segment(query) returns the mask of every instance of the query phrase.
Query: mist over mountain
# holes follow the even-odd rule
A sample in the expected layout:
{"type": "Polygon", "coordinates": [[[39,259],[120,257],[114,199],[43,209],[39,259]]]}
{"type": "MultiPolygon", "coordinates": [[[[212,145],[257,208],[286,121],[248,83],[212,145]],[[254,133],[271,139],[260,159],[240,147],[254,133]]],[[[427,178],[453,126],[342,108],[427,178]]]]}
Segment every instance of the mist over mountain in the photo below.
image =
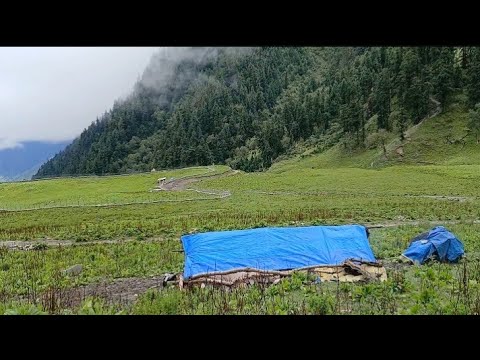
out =
{"type": "MultiPolygon", "coordinates": [[[[283,157],[307,148],[319,153],[341,143],[343,151],[362,151],[380,145],[393,136],[403,141],[408,128],[418,124],[424,119],[445,110],[455,100],[471,112],[480,100],[480,49],[475,47],[341,47],[332,48],[267,47],[263,48],[178,48],[164,49],[154,55],[129,96],[116,102],[112,108],[94,122],[64,150],[42,166],[36,176],[120,173],[195,165],[224,164],[246,171],[264,170],[283,157]]],[[[468,129],[472,135],[480,132],[480,117],[472,113],[468,129]]]]}

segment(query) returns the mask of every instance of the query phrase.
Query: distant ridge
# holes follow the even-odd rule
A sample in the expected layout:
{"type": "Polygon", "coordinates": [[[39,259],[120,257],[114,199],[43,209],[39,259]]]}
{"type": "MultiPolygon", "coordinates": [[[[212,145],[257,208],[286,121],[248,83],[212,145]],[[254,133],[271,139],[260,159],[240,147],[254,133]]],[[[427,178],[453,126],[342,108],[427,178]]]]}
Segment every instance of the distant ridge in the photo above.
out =
{"type": "Polygon", "coordinates": [[[51,143],[47,142],[30,141],[22,143],[21,146],[13,148],[0,150],[0,182],[26,180],[30,179],[37,172],[41,165],[50,159],[65,148],[68,145],[69,141],[51,143]]]}

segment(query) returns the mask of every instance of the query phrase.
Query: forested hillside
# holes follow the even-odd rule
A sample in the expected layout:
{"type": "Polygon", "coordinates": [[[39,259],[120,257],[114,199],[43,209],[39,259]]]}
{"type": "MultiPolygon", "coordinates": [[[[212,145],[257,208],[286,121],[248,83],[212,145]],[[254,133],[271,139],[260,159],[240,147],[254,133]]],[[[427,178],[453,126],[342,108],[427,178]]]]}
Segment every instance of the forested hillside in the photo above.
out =
{"type": "MultiPolygon", "coordinates": [[[[172,49],[156,54],[128,98],[117,102],[112,109],[99,118],[63,151],[41,167],[36,177],[60,175],[120,173],[195,165],[224,164],[247,171],[265,170],[281,155],[288,154],[299,144],[314,147],[321,152],[339,143],[346,149],[366,148],[392,134],[402,140],[406,130],[428,116],[443,111],[452,100],[453,95],[464,100],[466,107],[472,110],[480,100],[480,49],[464,47],[370,48],[284,48],[216,48],[172,49]]],[[[480,108],[470,111],[468,131],[471,136],[478,137],[480,132],[480,108]]]]}

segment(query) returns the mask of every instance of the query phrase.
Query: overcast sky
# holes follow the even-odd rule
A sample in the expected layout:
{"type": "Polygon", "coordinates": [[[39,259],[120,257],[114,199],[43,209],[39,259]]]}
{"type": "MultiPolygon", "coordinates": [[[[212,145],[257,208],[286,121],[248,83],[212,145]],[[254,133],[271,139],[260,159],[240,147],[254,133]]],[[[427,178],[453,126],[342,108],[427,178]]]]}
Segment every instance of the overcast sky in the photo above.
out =
{"type": "Polygon", "coordinates": [[[73,139],[96,118],[112,107],[114,100],[126,95],[132,90],[134,84],[145,68],[156,48],[128,47],[79,47],[75,48],[63,47],[22,47],[12,48],[0,47],[0,149],[14,146],[20,142],[32,140],[49,141],[60,141],[73,139]]]}

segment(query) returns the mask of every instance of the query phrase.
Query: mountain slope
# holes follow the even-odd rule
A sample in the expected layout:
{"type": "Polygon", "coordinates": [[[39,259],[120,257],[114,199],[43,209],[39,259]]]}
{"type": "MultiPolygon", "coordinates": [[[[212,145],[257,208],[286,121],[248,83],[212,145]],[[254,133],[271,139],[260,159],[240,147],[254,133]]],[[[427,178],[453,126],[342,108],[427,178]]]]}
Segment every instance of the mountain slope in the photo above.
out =
{"type": "Polygon", "coordinates": [[[393,144],[395,139],[403,143],[408,128],[417,125],[425,118],[436,114],[439,103],[445,110],[452,101],[452,94],[466,94],[461,106],[470,106],[480,101],[476,71],[480,63],[480,50],[476,48],[425,48],[259,48],[245,49],[211,48],[181,49],[156,55],[128,99],[116,103],[113,108],[89,127],[64,151],[42,166],[36,176],[71,174],[103,174],[222,163],[247,171],[266,169],[284,156],[290,156],[303,147],[322,152],[337,149],[342,153],[358,152],[372,155],[374,161],[378,143],[393,144]]]}
{"type": "Polygon", "coordinates": [[[29,179],[35,174],[43,163],[47,161],[56,154],[61,151],[67,146],[69,142],[50,143],[40,142],[23,142],[20,147],[9,149],[0,150],[0,181],[7,181],[29,179]]]}
{"type": "Polygon", "coordinates": [[[471,135],[467,136],[468,114],[464,107],[455,104],[442,114],[426,119],[416,126],[408,129],[404,142],[392,136],[386,145],[387,151],[386,157],[381,146],[371,149],[358,149],[351,151],[345,151],[340,143],[321,153],[316,152],[314,148],[302,149],[298,154],[276,163],[268,170],[272,172],[282,172],[304,168],[361,168],[376,169],[393,165],[480,165],[480,146],[471,135]]]}

